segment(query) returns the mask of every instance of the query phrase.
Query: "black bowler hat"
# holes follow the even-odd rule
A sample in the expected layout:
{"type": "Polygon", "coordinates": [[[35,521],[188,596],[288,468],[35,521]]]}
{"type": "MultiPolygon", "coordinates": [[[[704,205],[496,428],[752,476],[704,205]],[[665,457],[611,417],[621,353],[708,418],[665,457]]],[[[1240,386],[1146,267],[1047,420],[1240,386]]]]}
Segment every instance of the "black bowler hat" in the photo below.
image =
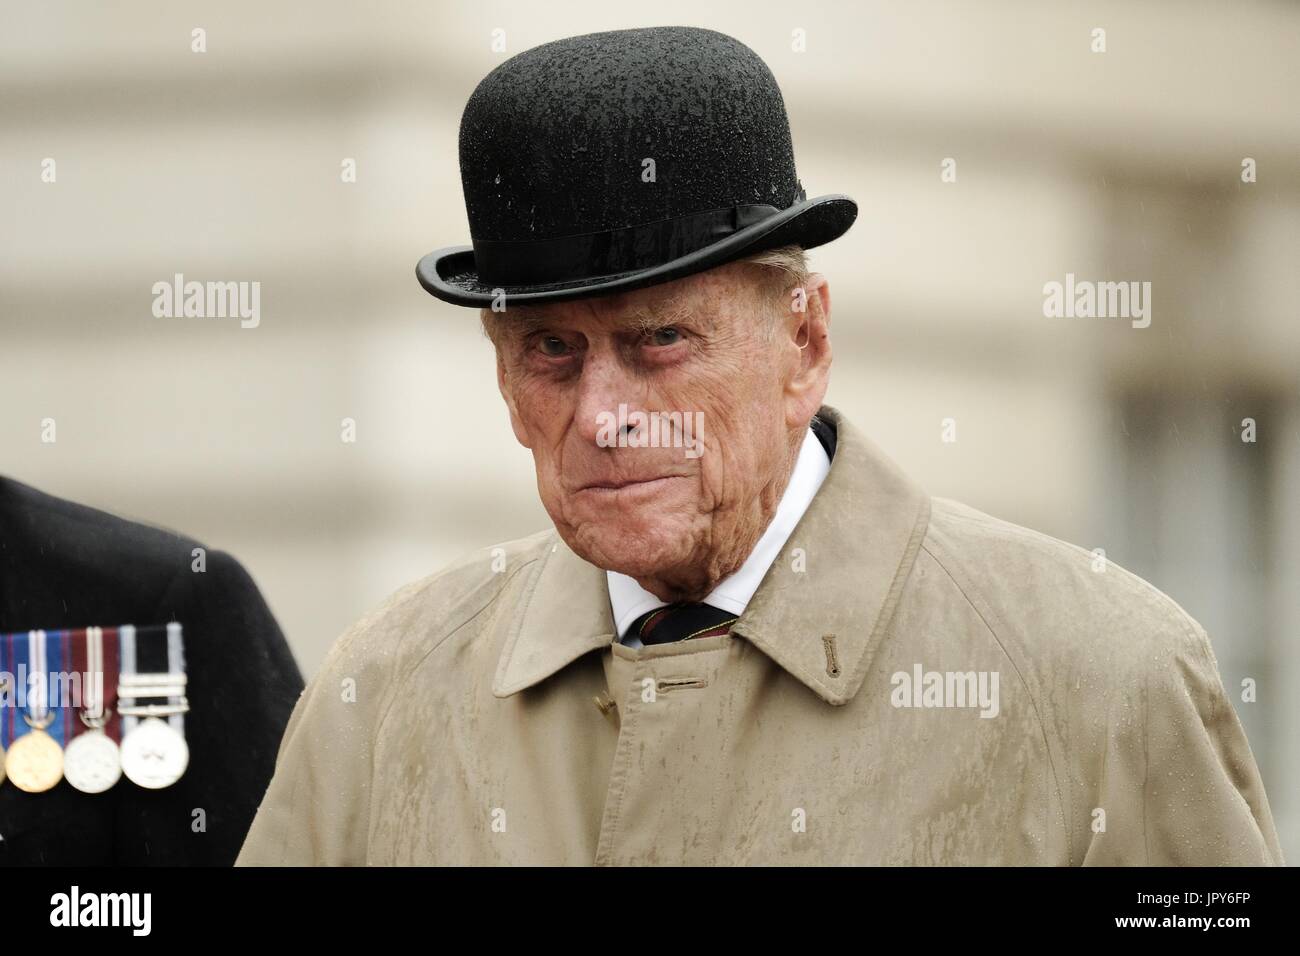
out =
{"type": "Polygon", "coordinates": [[[554,301],[623,292],[675,279],[784,244],[812,248],[841,236],[854,221],[858,207],[847,195],[828,195],[809,200],[797,178],[787,117],[780,89],[767,65],[743,43],[714,31],[685,27],[660,27],[596,33],[548,43],[511,57],[485,76],[469,99],[460,126],[460,164],[472,245],[441,248],[421,258],[416,270],[421,285],[437,299],[482,308],[502,289],[508,303],[554,301]]]}

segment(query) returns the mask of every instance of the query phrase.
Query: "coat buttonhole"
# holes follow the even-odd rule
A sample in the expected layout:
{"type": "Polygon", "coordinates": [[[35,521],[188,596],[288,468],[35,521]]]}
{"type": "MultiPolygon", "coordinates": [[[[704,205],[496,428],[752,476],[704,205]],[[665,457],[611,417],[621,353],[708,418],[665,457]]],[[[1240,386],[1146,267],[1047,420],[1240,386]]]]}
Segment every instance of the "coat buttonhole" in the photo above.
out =
{"type": "Polygon", "coordinates": [[[831,634],[823,635],[822,641],[826,658],[826,671],[829,676],[833,678],[839,677],[841,673],[836,650],[835,635],[831,634]]]}

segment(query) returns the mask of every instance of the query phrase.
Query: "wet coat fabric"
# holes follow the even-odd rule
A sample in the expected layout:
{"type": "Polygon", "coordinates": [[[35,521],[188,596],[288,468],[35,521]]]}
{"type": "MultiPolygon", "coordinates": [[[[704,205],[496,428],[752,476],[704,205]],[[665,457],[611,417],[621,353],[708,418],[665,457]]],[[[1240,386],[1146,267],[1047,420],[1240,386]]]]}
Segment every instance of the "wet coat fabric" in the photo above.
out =
{"type": "Polygon", "coordinates": [[[839,435],[830,474],[731,634],[633,650],[616,644],[604,572],[576,556],[553,530],[480,553],[397,593],[343,636],[295,708],[281,746],[276,771],[241,854],[240,864],[600,864],[920,864],[924,865],[1277,864],[1281,853],[1260,776],[1203,629],[1168,597],[1133,575],[1073,546],[923,492],[834,409],[821,410],[839,435]]]}

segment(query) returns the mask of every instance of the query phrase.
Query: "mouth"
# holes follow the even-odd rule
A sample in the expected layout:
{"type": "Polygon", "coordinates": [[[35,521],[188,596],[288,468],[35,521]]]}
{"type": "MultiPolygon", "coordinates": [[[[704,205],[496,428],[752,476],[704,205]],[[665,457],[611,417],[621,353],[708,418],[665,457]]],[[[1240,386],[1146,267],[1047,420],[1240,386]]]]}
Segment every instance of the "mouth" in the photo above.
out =
{"type": "Polygon", "coordinates": [[[622,492],[651,492],[660,490],[682,476],[666,475],[656,477],[640,479],[610,479],[593,482],[578,488],[579,492],[610,495],[622,492]]]}

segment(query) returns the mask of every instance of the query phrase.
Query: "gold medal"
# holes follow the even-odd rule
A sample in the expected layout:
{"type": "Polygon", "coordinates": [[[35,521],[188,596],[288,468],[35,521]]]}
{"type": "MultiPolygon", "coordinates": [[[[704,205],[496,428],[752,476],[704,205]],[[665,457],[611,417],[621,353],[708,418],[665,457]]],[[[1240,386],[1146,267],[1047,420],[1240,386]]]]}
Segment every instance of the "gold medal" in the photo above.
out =
{"type": "Polygon", "coordinates": [[[9,779],[20,789],[32,793],[44,792],[56,786],[63,777],[63,752],[58,743],[45,730],[54,719],[54,714],[47,714],[43,721],[34,721],[25,714],[24,718],[32,729],[11,744],[5,757],[5,770],[9,779]]]}

